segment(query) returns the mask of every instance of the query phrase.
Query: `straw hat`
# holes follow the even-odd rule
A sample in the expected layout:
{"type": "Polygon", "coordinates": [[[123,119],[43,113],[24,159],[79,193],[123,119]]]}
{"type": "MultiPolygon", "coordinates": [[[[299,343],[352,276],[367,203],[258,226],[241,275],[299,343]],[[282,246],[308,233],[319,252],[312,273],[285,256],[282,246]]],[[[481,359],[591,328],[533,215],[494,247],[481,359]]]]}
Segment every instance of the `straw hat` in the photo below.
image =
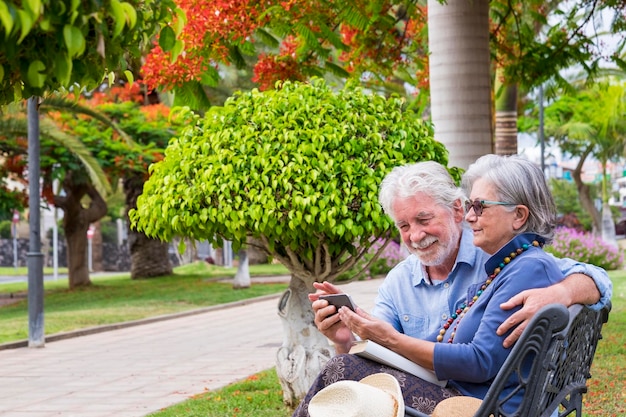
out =
{"type": "Polygon", "coordinates": [[[431,416],[432,417],[473,417],[480,406],[482,402],[482,400],[473,397],[465,396],[455,396],[446,399],[437,404],[431,416]]]}
{"type": "Polygon", "coordinates": [[[321,390],[311,399],[308,409],[310,417],[403,417],[405,413],[404,401],[399,383],[392,375],[384,373],[377,373],[366,377],[359,381],[339,381],[328,386],[321,390]]]}

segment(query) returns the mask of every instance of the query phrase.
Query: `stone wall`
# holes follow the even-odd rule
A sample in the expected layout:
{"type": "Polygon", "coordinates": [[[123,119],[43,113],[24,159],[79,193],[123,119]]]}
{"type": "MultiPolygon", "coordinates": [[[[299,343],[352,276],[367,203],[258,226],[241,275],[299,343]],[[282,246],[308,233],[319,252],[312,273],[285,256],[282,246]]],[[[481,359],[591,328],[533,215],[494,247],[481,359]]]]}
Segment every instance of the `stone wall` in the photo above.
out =
{"type": "MultiPolygon", "coordinates": [[[[13,267],[15,262],[14,255],[14,239],[0,239],[0,266],[5,267],[13,267]]],[[[27,260],[27,255],[29,248],[28,239],[16,239],[17,247],[18,247],[17,252],[18,255],[17,260],[17,267],[26,266],[27,260]]]]}
{"type": "MultiPolygon", "coordinates": [[[[120,271],[130,271],[131,265],[131,259],[129,250],[126,241],[121,244],[106,242],[102,242],[102,270],[115,272],[120,271]]],[[[0,267],[14,267],[14,260],[13,239],[0,239],[0,267]]],[[[24,238],[17,239],[18,267],[23,267],[27,266],[27,254],[29,250],[29,246],[28,239],[24,238]]],[[[218,248],[206,253],[200,251],[194,258],[206,260],[210,256],[216,265],[223,265],[222,249],[218,248]]],[[[67,263],[66,244],[64,239],[59,239],[58,256],[58,267],[67,267],[67,263]]],[[[41,249],[44,254],[44,267],[53,267],[53,251],[51,242],[47,242],[41,249]]],[[[250,264],[264,263],[267,262],[267,257],[258,251],[250,248],[248,256],[250,264]]],[[[171,246],[169,252],[170,261],[173,267],[180,265],[180,260],[176,253],[176,248],[171,246]]],[[[84,252],[87,253],[87,247],[84,252]]]]}
{"type": "MultiPolygon", "coordinates": [[[[102,250],[102,259],[103,271],[130,271],[130,254],[126,243],[119,245],[112,243],[104,242],[102,250]]],[[[0,239],[0,266],[5,267],[14,267],[14,262],[13,239],[0,239]]],[[[22,267],[27,266],[27,254],[29,250],[29,244],[28,239],[17,239],[18,252],[18,267],[22,267]]],[[[66,245],[65,240],[60,240],[58,251],[58,267],[67,267],[67,262],[66,245]]],[[[52,244],[50,243],[41,249],[44,254],[44,267],[53,267],[53,255],[52,244]]]]}

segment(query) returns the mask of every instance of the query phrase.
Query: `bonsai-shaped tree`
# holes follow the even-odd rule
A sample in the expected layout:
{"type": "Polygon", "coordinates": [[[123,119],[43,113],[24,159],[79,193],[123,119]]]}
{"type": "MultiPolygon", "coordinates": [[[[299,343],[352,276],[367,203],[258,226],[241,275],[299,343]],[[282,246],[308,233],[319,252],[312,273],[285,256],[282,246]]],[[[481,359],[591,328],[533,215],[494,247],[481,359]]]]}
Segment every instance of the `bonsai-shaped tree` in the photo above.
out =
{"type": "Polygon", "coordinates": [[[286,82],[275,91],[237,93],[221,107],[212,107],[202,119],[187,112],[191,119],[178,138],[171,140],[163,160],[151,167],[151,175],[137,201],[137,209],[129,214],[134,226],[151,236],[170,241],[176,235],[218,244],[224,239],[232,240],[235,250],[254,239],[266,253],[287,267],[292,277],[278,307],[285,328],[284,341],[277,358],[277,370],[287,404],[293,405],[302,397],[321,368],[332,354],[327,341],[315,328],[308,293],[314,291],[313,282],[334,279],[352,268],[376,239],[389,239],[395,230],[393,222],[385,216],[377,200],[378,189],[382,179],[394,166],[422,160],[434,160],[445,165],[448,157],[444,146],[433,139],[431,126],[410,112],[403,111],[403,101],[399,98],[368,94],[353,83],[338,91],[333,91],[322,79],[313,79],[309,84],[286,82]]]}

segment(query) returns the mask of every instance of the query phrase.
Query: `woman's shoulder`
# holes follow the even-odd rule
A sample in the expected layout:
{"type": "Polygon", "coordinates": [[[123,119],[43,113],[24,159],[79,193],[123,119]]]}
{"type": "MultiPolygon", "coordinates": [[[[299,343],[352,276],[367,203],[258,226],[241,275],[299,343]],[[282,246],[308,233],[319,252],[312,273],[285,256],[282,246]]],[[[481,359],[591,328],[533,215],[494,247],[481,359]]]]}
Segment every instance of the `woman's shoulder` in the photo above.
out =
{"type": "Polygon", "coordinates": [[[534,281],[544,280],[548,283],[556,282],[562,278],[562,272],[552,257],[539,248],[535,248],[526,252],[511,262],[507,267],[503,269],[503,272],[508,272],[507,276],[514,277],[521,274],[525,276],[532,277],[534,281]]]}

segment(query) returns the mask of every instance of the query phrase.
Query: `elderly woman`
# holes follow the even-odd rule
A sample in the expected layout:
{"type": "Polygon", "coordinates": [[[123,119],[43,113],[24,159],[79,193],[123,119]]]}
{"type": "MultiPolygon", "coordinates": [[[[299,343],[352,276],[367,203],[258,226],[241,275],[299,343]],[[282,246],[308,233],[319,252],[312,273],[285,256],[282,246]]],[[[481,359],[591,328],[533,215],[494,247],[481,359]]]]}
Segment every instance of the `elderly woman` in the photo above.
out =
{"type": "MultiPolygon", "coordinates": [[[[402,353],[413,362],[434,371],[438,379],[449,381],[444,388],[400,371],[381,368],[380,364],[352,355],[337,355],[326,367],[333,367],[332,362],[341,361],[344,370],[363,375],[383,371],[393,374],[400,381],[405,401],[422,412],[430,413],[436,404],[448,397],[466,395],[482,399],[511,350],[503,346],[504,335],[498,336],[495,329],[517,310],[503,310],[500,305],[523,290],[550,286],[564,278],[552,257],[542,251],[542,246],[552,239],[555,222],[555,206],[541,170],[529,161],[517,156],[506,157],[487,155],[477,160],[463,176],[463,185],[469,198],[465,205],[465,219],[472,231],[474,244],[491,255],[485,265],[484,282],[468,288],[466,300],[430,340],[423,340],[393,331],[391,324],[377,319],[358,309],[356,313],[344,308],[339,310],[339,318],[355,334],[364,339],[369,339],[402,353]],[[386,335],[383,341],[379,335],[386,335]]],[[[306,404],[315,394],[327,385],[328,372],[322,372],[293,416],[307,416],[306,404]]],[[[514,409],[521,398],[521,392],[507,404],[514,409]]]]}
{"type": "Polygon", "coordinates": [[[485,266],[486,275],[484,284],[467,302],[465,308],[455,317],[448,320],[449,328],[441,330],[438,336],[438,344],[432,347],[432,365],[438,377],[449,379],[449,385],[468,395],[483,398],[489,387],[490,380],[496,375],[511,350],[502,347],[502,338],[496,335],[495,330],[513,312],[501,310],[500,304],[519,292],[531,288],[546,287],[562,279],[561,275],[552,258],[542,251],[543,245],[551,241],[555,226],[556,208],[542,171],[531,162],[518,156],[505,157],[493,155],[487,155],[478,159],[463,176],[463,186],[469,196],[466,206],[466,220],[473,232],[473,243],[491,255],[485,266]]]}

